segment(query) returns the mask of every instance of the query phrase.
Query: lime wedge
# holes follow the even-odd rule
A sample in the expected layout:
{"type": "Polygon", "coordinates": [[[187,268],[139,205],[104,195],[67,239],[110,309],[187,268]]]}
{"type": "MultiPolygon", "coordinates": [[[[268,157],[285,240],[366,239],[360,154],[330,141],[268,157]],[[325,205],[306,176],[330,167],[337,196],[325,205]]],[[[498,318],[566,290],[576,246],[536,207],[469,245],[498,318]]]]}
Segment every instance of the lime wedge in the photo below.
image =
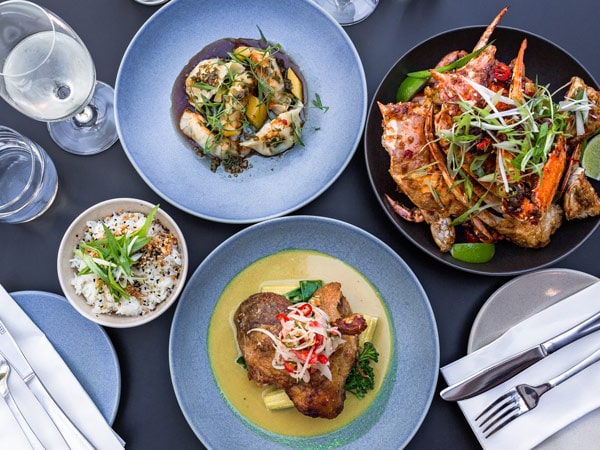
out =
{"type": "Polygon", "coordinates": [[[495,244],[491,243],[457,243],[452,246],[450,253],[453,257],[458,260],[471,263],[484,263],[490,261],[493,257],[495,253],[495,244]]]}
{"type": "Polygon", "coordinates": [[[589,140],[583,152],[583,156],[581,162],[581,164],[585,171],[586,176],[596,180],[600,180],[600,134],[597,134],[589,140]]]}

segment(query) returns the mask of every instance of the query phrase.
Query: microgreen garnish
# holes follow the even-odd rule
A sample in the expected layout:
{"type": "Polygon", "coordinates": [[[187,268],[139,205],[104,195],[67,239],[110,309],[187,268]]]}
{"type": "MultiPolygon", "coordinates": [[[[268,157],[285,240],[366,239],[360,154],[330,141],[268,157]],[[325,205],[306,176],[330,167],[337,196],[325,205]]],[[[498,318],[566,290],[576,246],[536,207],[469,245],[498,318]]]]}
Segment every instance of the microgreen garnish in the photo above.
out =
{"type": "Polygon", "coordinates": [[[329,108],[328,106],[324,106],[318,93],[315,93],[315,98],[312,103],[314,107],[323,111],[323,112],[327,112],[329,108]]]}
{"type": "Polygon", "coordinates": [[[501,92],[495,92],[470,80],[466,80],[478,93],[484,101],[484,107],[478,107],[468,102],[457,101],[462,113],[454,118],[452,129],[438,131],[438,138],[448,141],[447,166],[450,176],[468,179],[463,169],[482,183],[499,183],[503,188],[495,193],[507,196],[512,194],[512,184],[530,176],[541,176],[542,170],[559,136],[567,134],[568,116],[566,111],[576,109],[586,110],[579,98],[568,104],[555,104],[547,87],[536,84],[533,95],[524,95],[524,102],[519,104],[506,97],[501,92]]]}
{"type": "Polygon", "coordinates": [[[132,273],[132,268],[141,255],[139,252],[154,238],[146,235],[159,207],[158,203],[148,214],[144,223],[139,229],[133,232],[128,231],[124,234],[115,236],[106,225],[101,223],[106,237],[87,242],[81,240],[74,252],[85,264],[84,268],[79,271],[77,275],[94,274],[107,286],[115,301],[119,303],[122,298],[128,299],[130,296],[126,289],[130,285],[142,279],[132,273]]]}

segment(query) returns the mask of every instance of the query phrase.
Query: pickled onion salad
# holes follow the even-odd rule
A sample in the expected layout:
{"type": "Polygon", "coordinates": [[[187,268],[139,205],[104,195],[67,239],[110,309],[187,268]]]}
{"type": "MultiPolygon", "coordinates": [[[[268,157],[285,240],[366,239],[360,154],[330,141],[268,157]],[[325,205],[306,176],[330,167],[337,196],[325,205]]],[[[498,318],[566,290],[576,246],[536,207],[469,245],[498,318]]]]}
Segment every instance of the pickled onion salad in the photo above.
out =
{"type": "Polygon", "coordinates": [[[264,333],[273,341],[275,352],[272,364],[275,369],[285,370],[293,378],[299,381],[309,382],[311,374],[318,371],[330,381],[332,377],[329,365],[329,358],[339,346],[345,342],[338,328],[331,325],[327,313],[310,301],[293,304],[287,308],[291,311],[286,314],[277,314],[277,319],[282,327],[281,331],[276,335],[263,328],[255,328],[250,330],[264,333]]]}

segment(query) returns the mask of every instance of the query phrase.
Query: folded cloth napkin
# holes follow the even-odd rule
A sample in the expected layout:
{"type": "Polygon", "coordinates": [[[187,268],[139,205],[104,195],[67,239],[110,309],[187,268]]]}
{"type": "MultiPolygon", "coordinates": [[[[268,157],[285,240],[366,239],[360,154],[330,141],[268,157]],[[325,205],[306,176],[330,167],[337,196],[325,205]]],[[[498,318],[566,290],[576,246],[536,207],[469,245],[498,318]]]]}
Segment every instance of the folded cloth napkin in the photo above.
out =
{"type": "MultiPolygon", "coordinates": [[[[545,394],[536,408],[513,421],[486,440],[475,423],[475,418],[494,400],[519,384],[539,385],[558,375],[600,348],[600,332],[596,332],[578,340],[548,356],[514,377],[490,390],[472,398],[458,402],[459,406],[484,449],[530,449],[574,421],[600,406],[600,363],[596,363],[545,394]]],[[[448,385],[454,384],[491,365],[517,353],[539,344],[574,326],[600,311],[600,281],[570,296],[521,322],[484,347],[440,369],[448,385]]]]}
{"type": "MultiPolygon", "coordinates": [[[[124,443],[105,420],[101,413],[44,334],[31,320],[0,284],[0,318],[18,344],[23,353],[41,381],[65,413],[96,449],[123,449],[124,443]]],[[[14,369],[9,376],[9,386],[19,408],[45,448],[60,449],[65,447],[64,441],[39,403],[14,369]]],[[[30,448],[24,435],[6,402],[0,397],[0,440],[0,448],[9,448],[13,449],[30,448]]]]}

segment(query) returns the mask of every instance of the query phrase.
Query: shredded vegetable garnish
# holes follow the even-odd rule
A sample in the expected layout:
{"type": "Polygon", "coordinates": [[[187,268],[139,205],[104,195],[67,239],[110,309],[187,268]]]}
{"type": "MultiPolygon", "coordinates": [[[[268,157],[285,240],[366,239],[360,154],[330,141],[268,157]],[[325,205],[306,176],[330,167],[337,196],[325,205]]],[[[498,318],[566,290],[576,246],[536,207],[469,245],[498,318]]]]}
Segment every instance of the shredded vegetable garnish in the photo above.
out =
{"type": "Polygon", "coordinates": [[[524,95],[524,103],[518,103],[503,95],[501,91],[495,92],[471,80],[465,78],[466,82],[480,95],[486,105],[478,107],[471,102],[457,101],[462,113],[453,118],[453,125],[450,129],[438,131],[438,138],[447,141],[449,145],[447,160],[448,171],[457,183],[470,178],[462,171],[466,170],[480,182],[498,186],[493,193],[502,196],[509,196],[513,194],[512,184],[530,176],[541,176],[542,170],[559,136],[568,134],[569,114],[575,112],[577,134],[582,132],[591,104],[583,93],[575,99],[554,103],[550,92],[547,87],[536,84],[533,95],[524,95]]]}
{"type": "Polygon", "coordinates": [[[266,334],[273,342],[275,353],[272,363],[274,368],[287,371],[291,377],[299,381],[309,382],[311,374],[317,371],[330,380],[332,379],[329,358],[344,341],[337,327],[331,326],[328,315],[321,309],[309,301],[290,305],[288,314],[278,314],[277,318],[283,328],[277,336],[264,328],[252,328],[249,332],[257,331],[266,334]]]}

